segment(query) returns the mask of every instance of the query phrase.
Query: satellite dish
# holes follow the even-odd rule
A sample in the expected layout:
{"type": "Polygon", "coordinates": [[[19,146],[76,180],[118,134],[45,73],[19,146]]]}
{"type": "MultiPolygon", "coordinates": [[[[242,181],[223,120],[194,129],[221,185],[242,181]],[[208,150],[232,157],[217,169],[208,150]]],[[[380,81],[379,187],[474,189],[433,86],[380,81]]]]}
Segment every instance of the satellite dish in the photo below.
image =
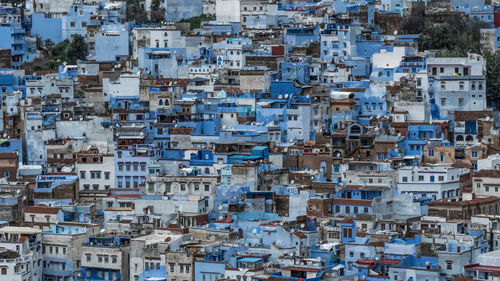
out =
{"type": "Polygon", "coordinates": [[[223,216],[219,216],[219,220],[223,220],[225,218],[223,216]]]}
{"type": "Polygon", "coordinates": [[[282,95],[279,95],[278,98],[281,99],[282,99],[282,95]]]}
{"type": "Polygon", "coordinates": [[[292,181],[289,183],[294,184],[294,180],[290,180],[292,181]]]}
{"type": "Polygon", "coordinates": [[[221,206],[220,204],[218,207],[219,210],[222,210],[223,208],[222,204],[221,206]]]}
{"type": "Polygon", "coordinates": [[[287,94],[285,94],[285,99],[289,97],[289,95],[287,94]]]}
{"type": "Polygon", "coordinates": [[[394,35],[397,35],[398,33],[398,31],[396,29],[394,32],[394,35]]]}
{"type": "Polygon", "coordinates": [[[300,226],[301,228],[305,228],[305,224],[302,223],[300,226]]]}
{"type": "Polygon", "coordinates": [[[255,227],[252,231],[252,233],[256,234],[257,233],[257,229],[255,227]]]}
{"type": "Polygon", "coordinates": [[[321,261],[321,257],[317,257],[316,260],[316,262],[320,262],[321,261]]]}
{"type": "Polygon", "coordinates": [[[485,118],[486,121],[489,121],[490,119],[489,115],[488,117],[487,115],[485,118]]]}

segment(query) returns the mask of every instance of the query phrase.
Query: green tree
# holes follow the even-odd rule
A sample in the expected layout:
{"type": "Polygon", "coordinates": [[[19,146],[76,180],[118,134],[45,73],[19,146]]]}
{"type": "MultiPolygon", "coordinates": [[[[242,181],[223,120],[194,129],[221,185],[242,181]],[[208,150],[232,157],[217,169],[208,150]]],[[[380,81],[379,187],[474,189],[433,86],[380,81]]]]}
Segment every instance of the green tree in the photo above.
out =
{"type": "Polygon", "coordinates": [[[66,50],[67,60],[68,58],[68,63],[73,64],[75,64],[78,59],[85,59],[87,55],[88,51],[88,45],[83,36],[77,34],[73,36],[73,40],[69,44],[66,50]]]}
{"type": "Polygon", "coordinates": [[[486,79],[486,93],[489,104],[498,108],[500,108],[500,54],[498,53],[493,54],[489,53],[485,55],[487,60],[486,63],[486,69],[485,73],[486,79]]]}
{"type": "Polygon", "coordinates": [[[468,52],[481,53],[480,36],[480,29],[486,26],[485,23],[473,20],[457,14],[447,17],[445,21],[441,23],[436,23],[429,25],[419,37],[419,50],[439,50],[441,56],[465,56],[468,52]]]}

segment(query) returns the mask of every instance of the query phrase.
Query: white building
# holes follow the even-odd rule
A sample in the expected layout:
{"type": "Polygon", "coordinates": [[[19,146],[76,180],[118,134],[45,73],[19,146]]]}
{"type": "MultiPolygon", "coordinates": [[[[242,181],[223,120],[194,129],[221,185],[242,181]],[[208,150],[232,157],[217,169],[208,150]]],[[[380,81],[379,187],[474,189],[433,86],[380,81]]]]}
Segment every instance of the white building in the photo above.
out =
{"type": "MultiPolygon", "coordinates": [[[[17,227],[7,226],[0,229],[0,249],[8,250],[16,253],[20,256],[14,260],[4,260],[0,259],[0,265],[5,264],[7,267],[5,272],[7,276],[1,276],[0,280],[42,280],[42,263],[38,262],[42,259],[42,250],[41,231],[37,229],[29,227],[17,227]],[[19,270],[16,272],[13,270],[15,269],[19,270]]],[[[2,270],[0,267],[0,274],[2,274],[2,270]]]]}
{"type": "Polygon", "coordinates": [[[132,39],[132,44],[133,58],[136,59],[138,58],[139,48],[168,48],[172,47],[179,48],[185,47],[185,41],[181,35],[181,31],[176,29],[175,30],[175,26],[164,26],[160,27],[138,27],[133,29],[131,33],[132,39]]]}
{"type": "Polygon", "coordinates": [[[96,190],[101,191],[106,191],[113,187],[114,177],[114,154],[98,154],[81,152],[79,155],[78,161],[75,166],[76,173],[79,178],[79,190],[82,191],[96,190]]]}
{"type": "Polygon", "coordinates": [[[486,79],[484,74],[486,63],[485,59],[481,55],[475,54],[470,54],[464,58],[427,58],[427,70],[429,78],[429,97],[435,99],[436,103],[440,108],[440,117],[453,115],[453,111],[480,111],[486,109],[486,79]]]}
{"type": "Polygon", "coordinates": [[[216,21],[219,22],[240,22],[240,1],[238,0],[216,0],[216,21]]]}
{"type": "Polygon", "coordinates": [[[472,177],[472,184],[473,192],[477,198],[484,198],[492,196],[500,197],[500,170],[489,170],[483,169],[476,173],[472,177]]]}
{"type": "Polygon", "coordinates": [[[461,196],[460,191],[460,176],[465,173],[467,169],[438,166],[434,167],[403,167],[398,170],[398,174],[397,187],[398,191],[404,194],[412,194],[414,198],[427,197],[436,200],[446,199],[447,200],[456,200],[461,196]]]}
{"type": "Polygon", "coordinates": [[[44,97],[48,95],[56,94],[60,94],[63,99],[72,99],[74,96],[74,83],[72,79],[59,80],[57,74],[49,74],[42,76],[40,80],[36,80],[26,79],[26,97],[44,97]]]}
{"type": "Polygon", "coordinates": [[[104,100],[109,102],[111,97],[128,97],[135,96],[139,95],[139,90],[140,80],[138,75],[132,74],[121,74],[119,78],[113,81],[109,78],[103,78],[103,90],[104,100]]]}
{"type": "Polygon", "coordinates": [[[25,208],[24,218],[25,222],[40,223],[56,223],[64,221],[63,211],[59,208],[42,206],[30,206],[25,208]]]}

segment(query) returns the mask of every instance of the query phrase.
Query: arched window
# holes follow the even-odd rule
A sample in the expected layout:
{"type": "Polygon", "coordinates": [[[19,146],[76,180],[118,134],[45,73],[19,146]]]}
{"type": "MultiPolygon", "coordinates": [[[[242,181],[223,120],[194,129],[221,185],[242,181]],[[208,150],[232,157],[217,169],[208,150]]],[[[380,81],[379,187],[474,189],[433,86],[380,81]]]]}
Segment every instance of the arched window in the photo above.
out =
{"type": "Polygon", "coordinates": [[[483,84],[481,83],[479,83],[478,88],[478,90],[482,90],[483,88],[483,84]]]}
{"type": "Polygon", "coordinates": [[[161,99],[160,98],[158,104],[161,105],[163,105],[163,100],[161,99]]]}
{"type": "Polygon", "coordinates": [[[351,134],[361,134],[361,127],[357,125],[353,125],[351,128],[351,134]]]}
{"type": "Polygon", "coordinates": [[[1,271],[1,275],[7,275],[7,268],[2,268],[1,271]]]}
{"type": "Polygon", "coordinates": [[[469,142],[473,141],[473,137],[471,135],[467,135],[465,139],[465,141],[469,142]]]}
{"type": "Polygon", "coordinates": [[[205,169],[205,174],[210,174],[210,170],[207,166],[205,169]]]}
{"type": "Polygon", "coordinates": [[[339,152],[338,150],[334,152],[333,157],[337,158],[341,158],[342,155],[340,151],[339,152]]]}
{"type": "Polygon", "coordinates": [[[472,83],[471,88],[471,90],[475,90],[475,83],[472,83]]]}
{"type": "Polygon", "coordinates": [[[464,141],[464,137],[461,135],[457,135],[456,140],[457,141],[459,142],[464,141]]]}

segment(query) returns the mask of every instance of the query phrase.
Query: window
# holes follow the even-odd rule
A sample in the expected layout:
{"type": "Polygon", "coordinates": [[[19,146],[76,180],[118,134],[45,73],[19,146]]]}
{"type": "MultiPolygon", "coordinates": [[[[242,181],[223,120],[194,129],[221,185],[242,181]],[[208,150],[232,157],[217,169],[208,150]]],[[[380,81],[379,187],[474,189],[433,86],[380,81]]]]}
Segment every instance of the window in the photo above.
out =
{"type": "Polygon", "coordinates": [[[175,264],[173,263],[171,263],[169,264],[170,268],[170,272],[173,273],[175,269],[175,264]]]}
{"type": "Polygon", "coordinates": [[[447,261],[446,264],[446,269],[448,270],[452,270],[452,262],[451,261],[447,261]]]}
{"type": "Polygon", "coordinates": [[[444,176],[439,176],[438,179],[440,181],[444,181],[444,176]]]}
{"type": "Polygon", "coordinates": [[[404,182],[408,182],[408,177],[402,177],[402,181],[404,182]]]}
{"type": "Polygon", "coordinates": [[[352,228],[344,228],[343,234],[344,238],[352,238],[352,228]]]}
{"type": "Polygon", "coordinates": [[[86,262],[91,262],[91,255],[90,254],[86,254],[86,262]]]}
{"type": "Polygon", "coordinates": [[[85,179],[86,173],[85,171],[81,171],[80,173],[80,177],[81,179],[85,179]]]}
{"type": "Polygon", "coordinates": [[[99,255],[98,258],[98,263],[102,263],[103,261],[103,257],[99,255]]]}
{"type": "Polygon", "coordinates": [[[1,275],[7,275],[7,268],[2,268],[1,271],[1,275]]]}
{"type": "Polygon", "coordinates": [[[108,180],[110,179],[110,172],[105,172],[104,175],[105,175],[105,179],[108,180]]]}
{"type": "Polygon", "coordinates": [[[423,175],[419,175],[418,178],[419,181],[424,181],[424,176],[423,175]]]}
{"type": "Polygon", "coordinates": [[[477,158],[478,156],[478,152],[476,150],[472,150],[474,151],[471,151],[471,157],[473,158],[477,158]]]}

